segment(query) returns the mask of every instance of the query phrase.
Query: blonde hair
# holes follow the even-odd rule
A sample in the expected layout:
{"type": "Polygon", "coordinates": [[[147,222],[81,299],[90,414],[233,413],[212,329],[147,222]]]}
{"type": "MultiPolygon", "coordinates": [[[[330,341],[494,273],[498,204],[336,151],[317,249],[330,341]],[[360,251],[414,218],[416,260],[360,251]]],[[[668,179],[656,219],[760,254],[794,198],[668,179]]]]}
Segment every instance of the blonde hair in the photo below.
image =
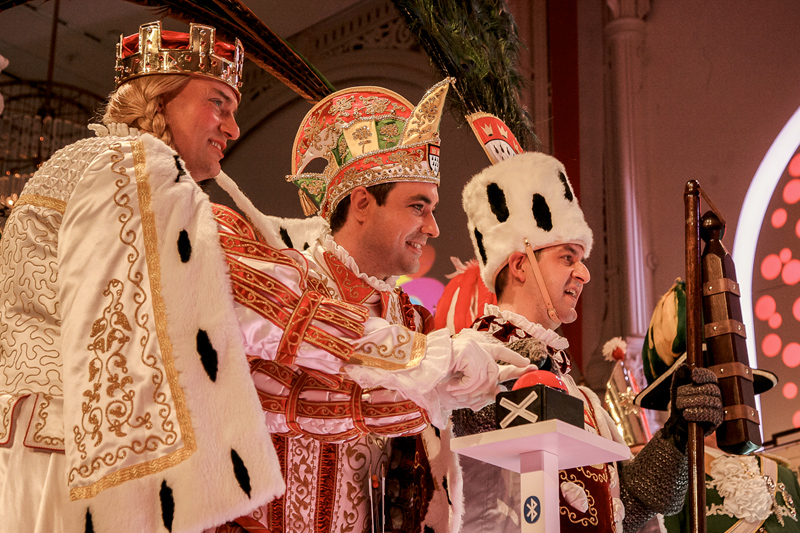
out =
{"type": "Polygon", "coordinates": [[[164,95],[177,91],[183,87],[190,80],[190,76],[178,75],[160,75],[138,77],[125,83],[110,95],[102,119],[103,124],[116,123],[123,123],[136,128],[143,132],[151,133],[172,147],[172,136],[162,111],[162,106],[164,95]]]}

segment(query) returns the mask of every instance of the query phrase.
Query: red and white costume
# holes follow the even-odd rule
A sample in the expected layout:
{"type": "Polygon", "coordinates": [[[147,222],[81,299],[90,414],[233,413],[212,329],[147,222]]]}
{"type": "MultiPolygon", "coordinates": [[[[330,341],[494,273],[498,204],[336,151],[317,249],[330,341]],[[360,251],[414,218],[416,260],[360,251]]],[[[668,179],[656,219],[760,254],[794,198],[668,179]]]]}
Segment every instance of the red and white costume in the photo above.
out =
{"type": "Polygon", "coordinates": [[[439,389],[451,367],[451,361],[468,351],[466,343],[454,347],[446,331],[424,336],[425,320],[391,278],[385,281],[361,273],[352,257],[326,232],[304,253],[270,248],[248,222],[227,208],[215,207],[222,242],[231,268],[237,312],[258,393],[281,464],[287,487],[285,495],[236,522],[244,528],[266,527],[271,531],[367,531],[374,517],[370,504],[381,492],[370,494],[369,481],[372,474],[382,477],[388,466],[391,450],[389,437],[424,433],[423,441],[433,472],[433,494],[424,494],[420,516],[437,531],[447,531],[451,516],[457,525],[459,506],[450,511],[443,485],[461,487],[457,477],[443,483],[446,476],[457,476],[457,462],[449,452],[438,457],[439,440],[429,425],[430,412],[439,426],[445,423],[449,406],[441,406],[439,389]],[[306,312],[282,315],[265,302],[275,299],[308,303],[306,312]],[[364,335],[351,346],[335,336],[343,332],[364,335]],[[341,313],[338,319],[326,314],[326,308],[341,313]],[[294,343],[307,340],[297,351],[294,343]]]}

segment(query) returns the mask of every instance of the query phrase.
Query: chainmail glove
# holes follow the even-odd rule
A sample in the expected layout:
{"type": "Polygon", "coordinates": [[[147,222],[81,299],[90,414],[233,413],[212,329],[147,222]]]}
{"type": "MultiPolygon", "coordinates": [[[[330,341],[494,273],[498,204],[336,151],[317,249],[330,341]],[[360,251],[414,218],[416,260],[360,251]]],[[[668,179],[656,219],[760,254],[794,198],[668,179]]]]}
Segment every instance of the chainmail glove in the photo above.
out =
{"type": "Polygon", "coordinates": [[[688,422],[699,423],[707,437],[723,422],[723,409],[720,390],[717,384],[717,379],[711,370],[704,368],[698,368],[690,369],[687,364],[683,364],[674,372],[671,389],[671,414],[664,426],[665,433],[671,435],[678,449],[685,452],[688,435],[688,422]]]}
{"type": "Polygon", "coordinates": [[[675,514],[683,508],[688,483],[688,461],[686,455],[677,449],[671,439],[666,439],[663,427],[653,437],[634,459],[621,464],[619,473],[621,498],[625,509],[625,515],[623,525],[625,533],[637,532],[647,521],[658,513],[665,515],[675,514]]]}

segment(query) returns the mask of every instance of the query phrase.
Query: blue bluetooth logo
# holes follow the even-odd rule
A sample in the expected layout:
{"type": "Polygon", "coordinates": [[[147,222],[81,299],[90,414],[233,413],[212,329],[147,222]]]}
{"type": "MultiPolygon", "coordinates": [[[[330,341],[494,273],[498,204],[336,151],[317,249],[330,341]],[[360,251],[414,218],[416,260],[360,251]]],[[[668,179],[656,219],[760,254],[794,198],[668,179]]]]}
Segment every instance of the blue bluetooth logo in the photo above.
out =
{"type": "Polygon", "coordinates": [[[524,509],[524,517],[526,521],[531,524],[535,523],[541,515],[540,508],[540,503],[539,499],[535,496],[531,496],[526,499],[524,509]]]}

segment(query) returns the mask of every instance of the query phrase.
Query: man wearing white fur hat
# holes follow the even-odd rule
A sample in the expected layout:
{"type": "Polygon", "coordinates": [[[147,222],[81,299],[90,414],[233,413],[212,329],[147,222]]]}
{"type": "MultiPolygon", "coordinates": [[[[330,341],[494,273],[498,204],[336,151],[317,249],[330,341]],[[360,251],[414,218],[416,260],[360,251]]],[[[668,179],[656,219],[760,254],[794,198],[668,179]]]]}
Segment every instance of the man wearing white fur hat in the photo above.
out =
{"type": "MultiPolygon", "coordinates": [[[[463,191],[463,205],[469,220],[469,229],[485,285],[497,295],[497,305],[486,305],[485,315],[477,319],[472,328],[494,337],[563,379],[570,394],[584,401],[585,430],[623,442],[597,396],[587,388],[577,386],[569,375],[568,341],[553,330],[563,323],[573,322],[577,317],[576,306],[584,285],[591,279],[584,261],[591,251],[593,238],[561,162],[542,153],[522,153],[493,165],[471,179],[463,191]]],[[[619,467],[609,464],[589,466],[561,472],[561,531],[624,531],[633,533],[654,513],[671,514],[680,509],[687,485],[687,460],[674,431],[676,425],[685,425],[685,417],[715,427],[722,418],[718,387],[710,384],[697,386],[689,384],[678,389],[678,408],[673,413],[674,422],[663,428],[635,459],[619,467]],[[689,395],[702,407],[699,415],[680,402],[689,395]]],[[[519,531],[519,486],[518,475],[464,457],[465,503],[464,532],[492,531],[519,531]]],[[[487,418],[495,418],[492,406],[475,415],[461,410],[453,416],[457,436],[487,430],[487,418]]],[[[711,375],[693,376],[695,384],[715,380],[711,375]]]]}

